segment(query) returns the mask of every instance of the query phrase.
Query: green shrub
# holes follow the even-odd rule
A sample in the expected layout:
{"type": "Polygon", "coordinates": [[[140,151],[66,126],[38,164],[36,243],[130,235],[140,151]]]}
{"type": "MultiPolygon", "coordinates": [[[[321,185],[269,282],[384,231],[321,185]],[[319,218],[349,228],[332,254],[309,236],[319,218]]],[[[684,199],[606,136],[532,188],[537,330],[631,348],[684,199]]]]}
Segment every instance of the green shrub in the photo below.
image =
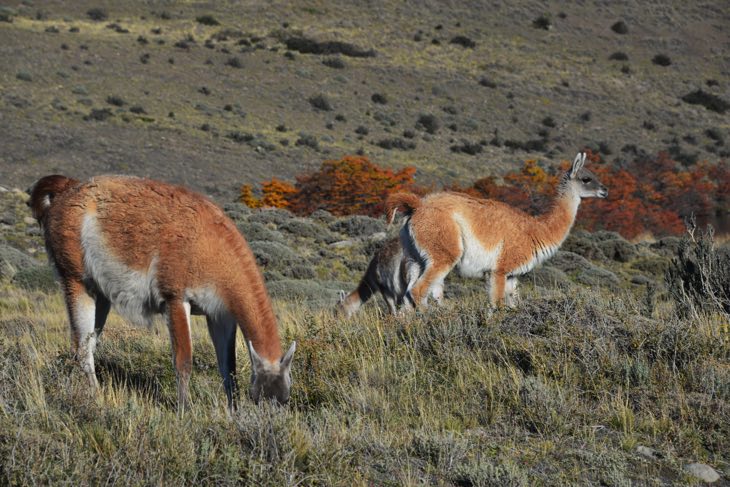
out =
{"type": "Polygon", "coordinates": [[[566,288],[571,286],[570,280],[566,274],[561,270],[550,265],[545,265],[536,268],[520,280],[526,282],[532,282],[536,286],[544,288],[566,288]]]}
{"type": "Polygon", "coordinates": [[[258,222],[244,221],[236,225],[238,229],[246,239],[248,242],[259,241],[271,241],[285,244],[286,240],[280,231],[270,229],[263,224],[258,222]]]}
{"type": "Polygon", "coordinates": [[[303,258],[287,246],[279,242],[273,241],[251,241],[249,244],[256,258],[258,264],[265,267],[284,268],[293,264],[302,262],[303,258]]]}
{"type": "Polygon", "coordinates": [[[12,247],[5,245],[0,245],[0,280],[13,278],[18,272],[39,266],[40,264],[31,257],[20,251],[12,247]]]}
{"type": "Polygon", "coordinates": [[[633,260],[637,255],[637,251],[634,245],[620,237],[619,238],[602,240],[597,243],[597,246],[608,259],[624,263],[633,260]]]}
{"type": "Polygon", "coordinates": [[[220,25],[220,22],[214,17],[211,15],[208,14],[196,17],[196,21],[201,24],[203,25],[212,26],[220,25]]]}
{"type": "Polygon", "coordinates": [[[598,286],[612,288],[618,288],[620,283],[618,277],[613,273],[605,269],[591,265],[591,266],[580,271],[576,277],[576,281],[587,286],[598,286]]]}
{"type": "Polygon", "coordinates": [[[326,228],[312,223],[311,220],[298,218],[299,219],[293,219],[283,223],[279,228],[297,237],[310,238],[318,242],[327,243],[333,243],[336,239],[326,228]]]}
{"type": "Polygon", "coordinates": [[[12,282],[20,287],[24,289],[45,291],[49,292],[58,289],[58,285],[53,270],[48,266],[35,266],[30,268],[22,269],[13,276],[12,282]]]}
{"type": "Polygon", "coordinates": [[[606,257],[597,244],[591,239],[591,235],[587,232],[583,231],[578,231],[570,234],[561,247],[562,251],[572,252],[588,259],[595,260],[604,260],[606,257]]]}
{"type": "Polygon", "coordinates": [[[662,257],[641,257],[631,263],[631,268],[657,276],[664,276],[669,266],[669,259],[662,257]]]}
{"type": "Polygon", "coordinates": [[[354,216],[344,217],[337,220],[330,225],[330,230],[348,235],[352,237],[358,237],[369,236],[375,233],[386,231],[386,225],[383,220],[361,215],[352,215],[354,216]]]}
{"type": "Polygon", "coordinates": [[[591,263],[583,257],[572,252],[564,251],[558,251],[547,263],[552,267],[556,268],[566,273],[572,273],[579,270],[592,267],[591,263]]]}
{"type": "Polygon", "coordinates": [[[714,230],[709,226],[705,232],[697,232],[693,220],[689,225],[687,235],[682,239],[676,255],[671,262],[665,276],[666,283],[670,293],[678,305],[682,313],[686,314],[693,308],[708,310],[721,310],[730,316],[730,252],[727,248],[723,249],[716,249],[714,241],[714,230]]]}

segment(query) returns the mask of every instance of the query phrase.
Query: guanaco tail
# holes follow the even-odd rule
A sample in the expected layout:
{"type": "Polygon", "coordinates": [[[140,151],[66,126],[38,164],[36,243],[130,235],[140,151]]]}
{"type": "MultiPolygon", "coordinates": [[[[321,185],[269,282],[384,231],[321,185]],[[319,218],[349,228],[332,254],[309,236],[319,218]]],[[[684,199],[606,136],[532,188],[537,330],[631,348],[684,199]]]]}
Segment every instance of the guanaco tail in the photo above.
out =
{"type": "Polygon", "coordinates": [[[475,198],[457,193],[445,192],[431,194],[422,199],[410,193],[393,194],[386,202],[386,210],[391,220],[397,210],[406,214],[406,222],[401,230],[400,236],[404,249],[413,253],[408,257],[419,263],[421,271],[418,277],[409,281],[407,291],[412,301],[418,305],[425,305],[429,290],[442,288],[444,278],[456,267],[463,276],[480,278],[489,272],[490,303],[515,306],[517,298],[517,279],[553,255],[565,240],[574,222],[581,199],[591,197],[605,198],[609,192],[593,173],[584,168],[586,153],[577,155],[570,169],[561,179],[556,198],[547,212],[538,216],[533,216],[499,201],[475,198]]]}
{"type": "Polygon", "coordinates": [[[132,322],[149,324],[154,314],[166,315],[172,346],[172,360],[176,371],[179,407],[184,408],[189,402],[188,386],[192,365],[190,314],[205,314],[210,336],[213,342],[229,406],[235,407],[237,395],[235,345],[237,323],[243,332],[253,367],[249,395],[253,400],[270,399],[285,403],[290,396],[291,379],[290,370],[296,342],[283,355],[275,317],[261,273],[245,240],[222,210],[206,198],[185,188],[146,179],[117,176],[100,176],[81,183],[61,175],[43,177],[32,187],[29,205],[43,229],[49,258],[57,271],[64,295],[70,323],[72,346],[93,389],[98,386],[94,364],[94,352],[111,306],[132,322]]]}

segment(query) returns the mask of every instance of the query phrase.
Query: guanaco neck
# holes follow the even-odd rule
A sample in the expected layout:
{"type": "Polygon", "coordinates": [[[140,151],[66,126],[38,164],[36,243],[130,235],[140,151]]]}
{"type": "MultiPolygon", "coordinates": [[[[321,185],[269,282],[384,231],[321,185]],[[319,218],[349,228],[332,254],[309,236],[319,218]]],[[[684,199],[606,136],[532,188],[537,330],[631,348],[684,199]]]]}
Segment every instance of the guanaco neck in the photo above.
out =
{"type": "MultiPolygon", "coordinates": [[[[354,293],[358,296],[361,305],[369,300],[375,292],[376,288],[375,284],[370,277],[371,269],[368,269],[368,271],[364,277],[361,280],[357,288],[354,293]]],[[[373,274],[375,269],[372,269],[373,274]]]]}
{"type": "Polygon", "coordinates": [[[241,252],[242,268],[236,270],[238,278],[229,283],[227,304],[245,335],[245,339],[251,342],[257,354],[273,363],[280,360],[282,353],[277,323],[272,304],[267,293],[262,274],[256,265],[253,255],[249,252],[241,252]]]}
{"type": "Polygon", "coordinates": [[[536,217],[535,227],[537,240],[544,246],[560,246],[569,233],[574,223],[581,198],[577,187],[574,181],[566,174],[559,184],[556,197],[547,213],[536,217]]]}

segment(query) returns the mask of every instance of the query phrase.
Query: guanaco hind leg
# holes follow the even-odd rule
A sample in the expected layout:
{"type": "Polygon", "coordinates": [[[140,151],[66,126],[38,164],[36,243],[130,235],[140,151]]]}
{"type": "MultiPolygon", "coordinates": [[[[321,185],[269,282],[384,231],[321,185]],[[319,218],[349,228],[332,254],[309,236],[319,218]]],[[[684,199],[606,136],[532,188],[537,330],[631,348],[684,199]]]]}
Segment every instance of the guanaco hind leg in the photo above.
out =
{"type": "Polygon", "coordinates": [[[519,303],[519,294],[517,289],[518,281],[516,277],[512,276],[506,278],[505,293],[505,302],[506,306],[511,307],[516,307],[519,303]]]}
{"type": "Polygon", "coordinates": [[[453,265],[449,266],[436,267],[435,265],[428,265],[426,270],[416,283],[411,291],[411,294],[416,305],[427,306],[429,295],[432,295],[438,304],[441,304],[441,300],[443,291],[443,281],[453,267],[453,265]]]}
{"type": "Polygon", "coordinates": [[[167,310],[168,326],[171,338],[173,363],[176,373],[178,397],[178,406],[184,410],[189,404],[189,383],[192,367],[192,346],[190,330],[190,304],[179,300],[172,300],[167,302],[167,310]]]}
{"type": "Polygon", "coordinates": [[[214,316],[206,316],[209,333],[216,352],[218,367],[221,376],[228,401],[228,407],[233,410],[236,406],[238,398],[238,387],[236,377],[236,359],[235,352],[237,323],[235,317],[228,313],[222,313],[214,316]]]}
{"type": "Polygon", "coordinates": [[[72,343],[72,347],[81,366],[89,381],[92,388],[98,388],[98,383],[95,373],[94,354],[98,336],[103,328],[109,309],[108,301],[100,300],[99,305],[89,294],[81,282],[74,280],[64,280],[63,285],[65,298],[69,319],[72,343]]]}

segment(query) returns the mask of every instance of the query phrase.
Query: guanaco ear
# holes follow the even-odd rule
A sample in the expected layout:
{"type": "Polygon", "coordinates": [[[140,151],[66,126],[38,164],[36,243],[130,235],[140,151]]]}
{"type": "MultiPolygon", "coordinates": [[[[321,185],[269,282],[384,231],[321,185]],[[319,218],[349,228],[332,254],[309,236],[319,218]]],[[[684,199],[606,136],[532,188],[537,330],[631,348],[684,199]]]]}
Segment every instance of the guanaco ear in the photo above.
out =
{"type": "Polygon", "coordinates": [[[343,303],[345,301],[346,297],[347,296],[345,291],[340,289],[338,295],[339,303],[343,303]]]}
{"type": "Polygon", "coordinates": [[[247,344],[249,353],[252,365],[252,372],[256,375],[264,369],[264,363],[260,356],[257,353],[253,347],[252,342],[248,339],[247,344]]]}
{"type": "Polygon", "coordinates": [[[290,347],[286,353],[279,362],[281,366],[280,370],[284,371],[288,371],[290,368],[294,353],[296,349],[296,341],[293,341],[290,347]]]}
{"type": "Polygon", "coordinates": [[[579,171],[584,166],[586,158],[586,153],[578,153],[572,164],[570,175],[570,179],[574,179],[579,171]]]}

